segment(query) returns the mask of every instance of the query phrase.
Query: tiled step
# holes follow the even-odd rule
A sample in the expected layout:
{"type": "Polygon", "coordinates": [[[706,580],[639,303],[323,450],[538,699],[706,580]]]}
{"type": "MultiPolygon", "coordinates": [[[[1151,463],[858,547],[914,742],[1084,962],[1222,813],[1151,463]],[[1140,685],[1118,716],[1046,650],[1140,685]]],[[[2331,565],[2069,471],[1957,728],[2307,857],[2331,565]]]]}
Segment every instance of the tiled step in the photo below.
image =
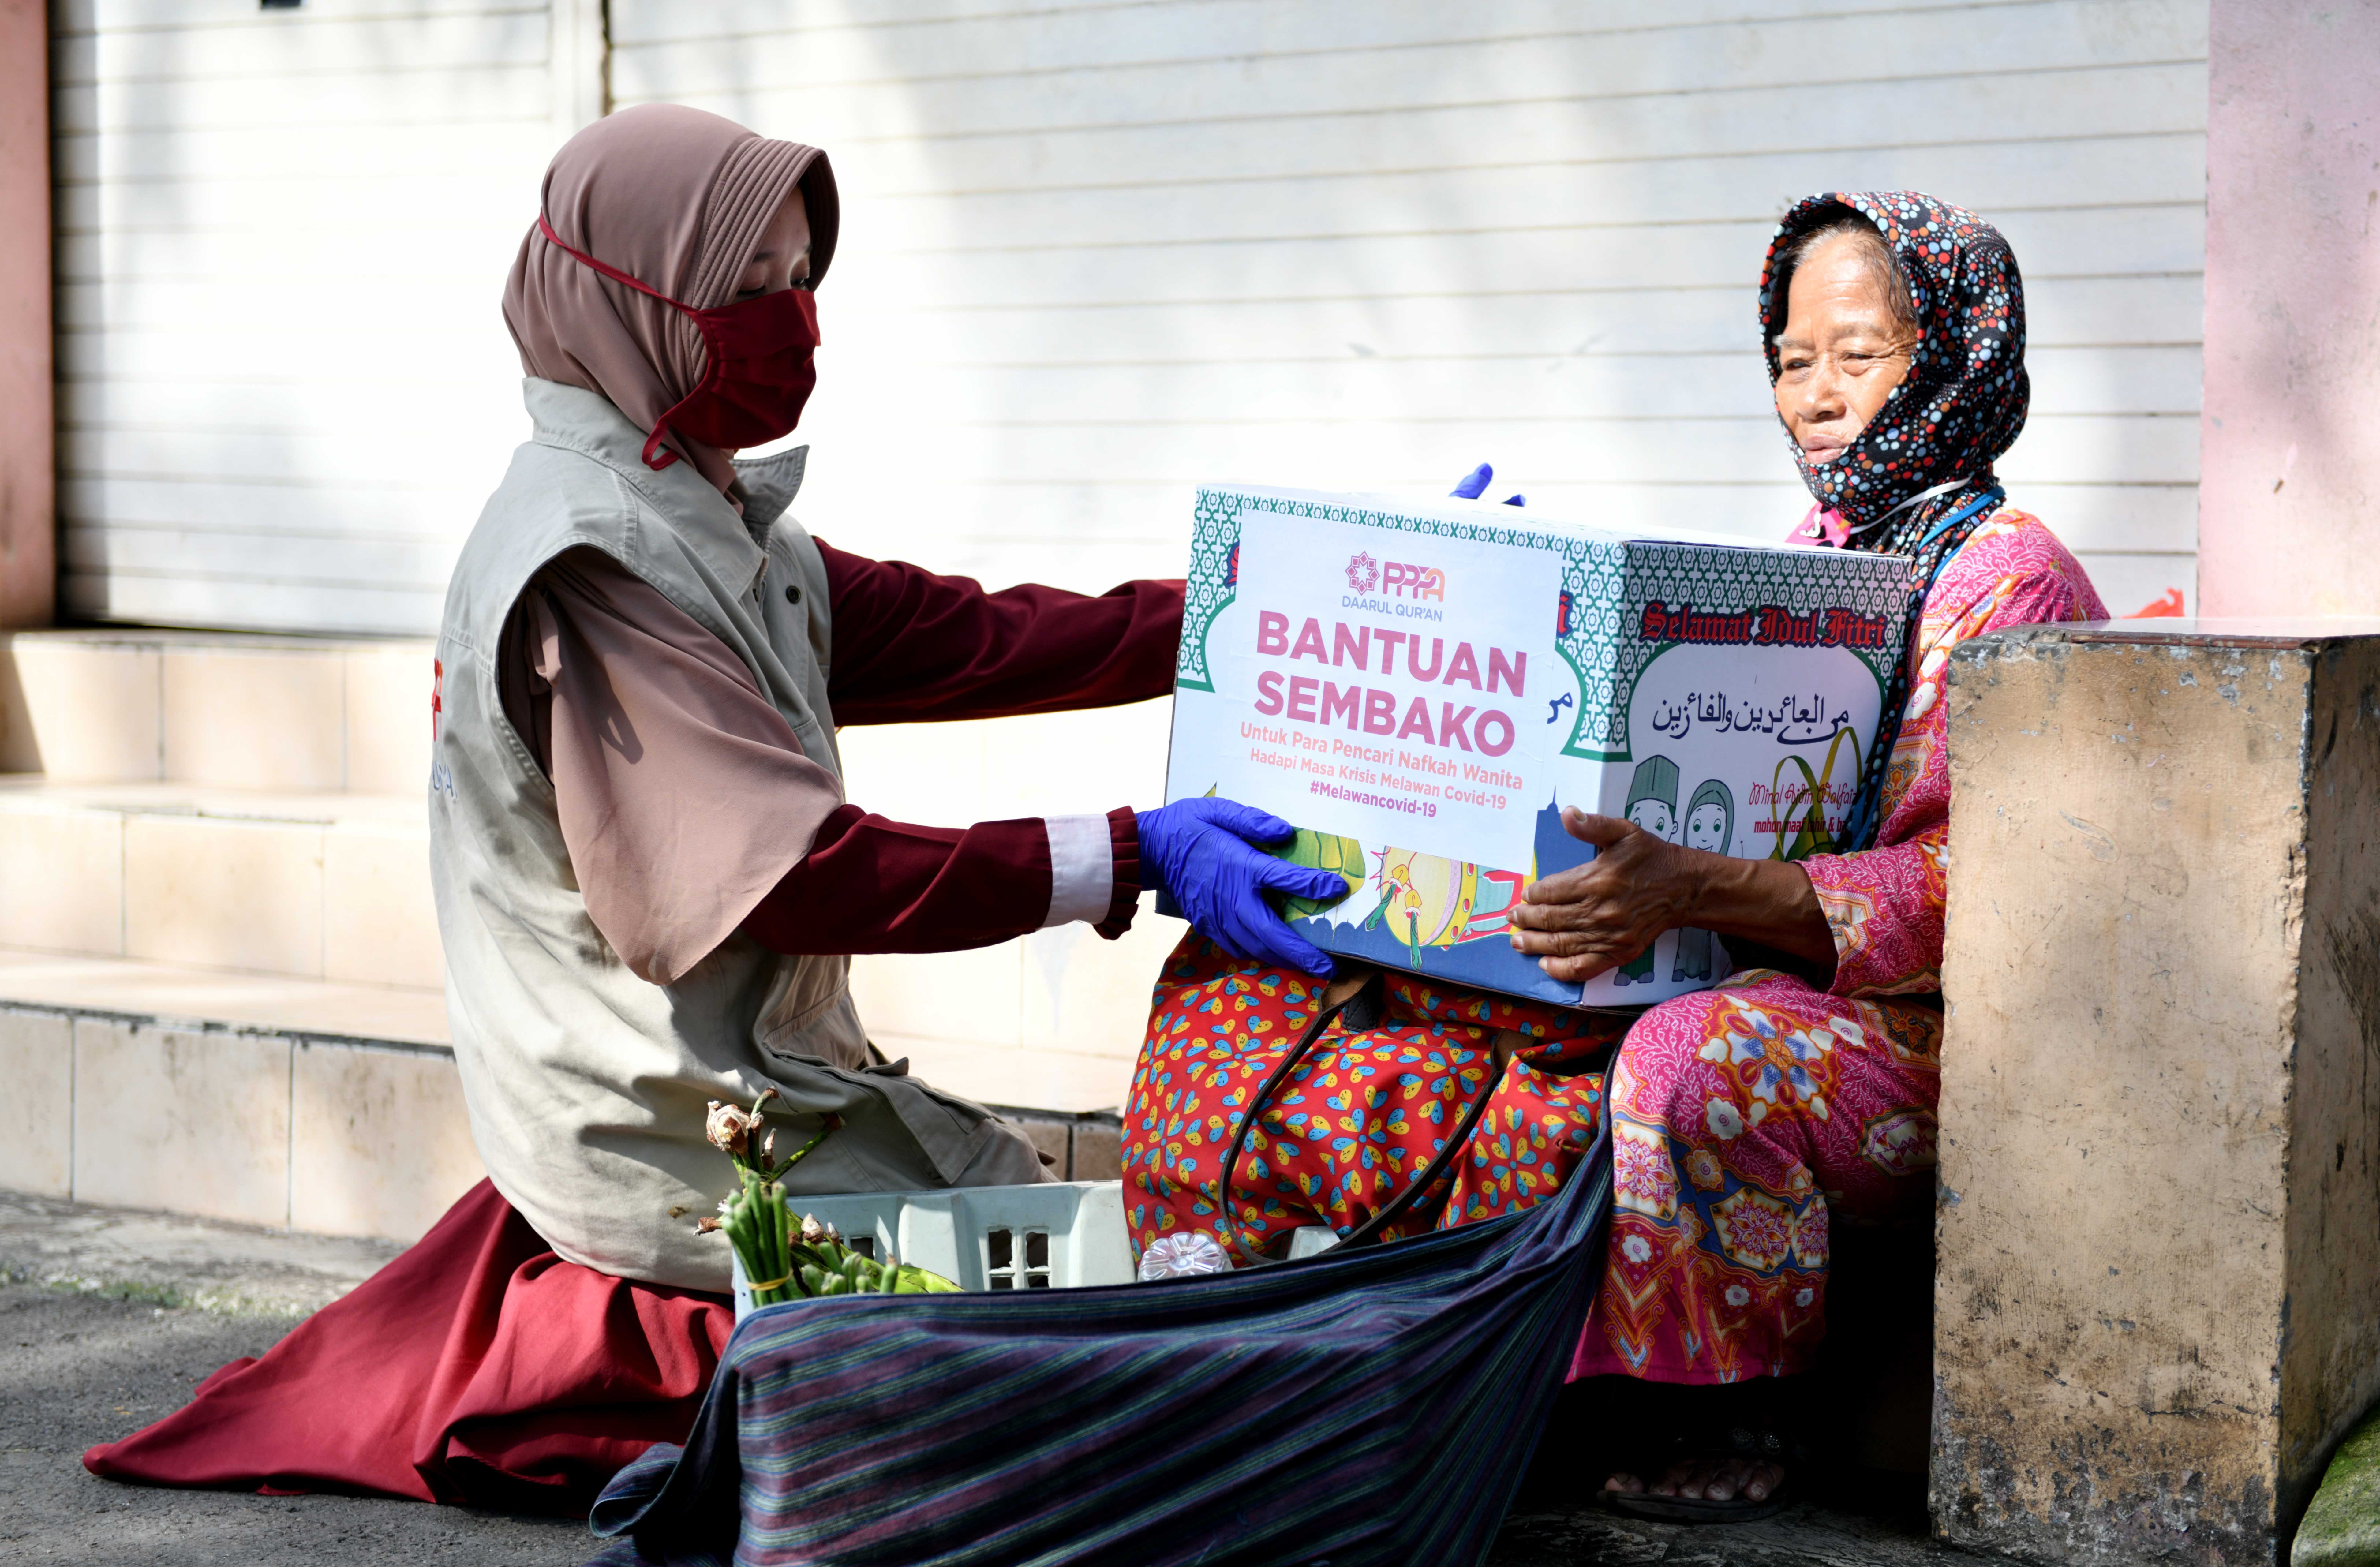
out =
{"type": "MultiPolygon", "coordinates": [[[[419,796],[298,795],[188,787],[173,783],[77,784],[0,775],[0,945],[356,984],[438,989],[443,977],[429,881],[425,806],[419,796]]],[[[888,1050],[917,1051],[946,1046],[1041,1051],[1052,1061],[1129,1062],[1137,1051],[1156,971],[1183,927],[1144,909],[1124,939],[1110,943],[1076,924],[983,949],[941,954],[863,956],[854,963],[854,991],[871,1031],[888,1050]]],[[[1108,1077],[1087,1066],[1081,1084],[1038,1083],[1034,1100],[1088,1110],[1120,1102],[1108,1077]]]]}
{"type": "Polygon", "coordinates": [[[445,1031],[443,999],[432,992],[228,975],[162,965],[0,952],[0,1186],[48,1196],[325,1233],[415,1239],[482,1172],[470,1140],[445,1031]]]}
{"type": "MultiPolygon", "coordinates": [[[[446,1045],[442,966],[426,868],[431,644],[110,629],[0,635],[0,1081],[26,1088],[0,1096],[0,1185],[327,1233],[412,1237],[476,1174],[446,1045]],[[132,1086],[119,1130],[105,1104],[132,1086]],[[121,1136],[152,1151],[118,1159],[121,1136]]],[[[856,959],[853,985],[872,1038],[928,1080],[1015,1114],[1062,1163],[1082,1176],[1114,1174],[1118,1124],[1159,965],[1182,928],[1144,909],[1132,934],[1111,944],[1075,926],[969,953],[856,959]]],[[[941,824],[1154,804],[1160,791],[1166,703],[1042,718],[844,731],[849,796],[894,818],[941,824]]]]}
{"type": "MultiPolygon", "coordinates": [[[[442,997],[434,991],[233,974],[190,966],[0,951],[0,1189],[330,1234],[414,1240],[482,1172],[469,1136],[442,997]]],[[[933,1040],[894,1041],[920,1077],[1002,1110],[1075,1179],[1113,1178],[1118,1172],[1118,1117],[1131,1063],[1110,1057],[933,1040]]]]}
{"type": "Polygon", "coordinates": [[[204,786],[285,791],[419,794],[428,771],[433,650],[429,640],[349,640],[138,629],[0,633],[0,772],[42,773],[54,782],[177,781],[204,786]]]}
{"type": "Polygon", "coordinates": [[[198,787],[175,782],[78,784],[0,775],[0,944],[360,984],[439,988],[443,976],[429,883],[425,806],[422,795],[300,794],[198,787]]]}

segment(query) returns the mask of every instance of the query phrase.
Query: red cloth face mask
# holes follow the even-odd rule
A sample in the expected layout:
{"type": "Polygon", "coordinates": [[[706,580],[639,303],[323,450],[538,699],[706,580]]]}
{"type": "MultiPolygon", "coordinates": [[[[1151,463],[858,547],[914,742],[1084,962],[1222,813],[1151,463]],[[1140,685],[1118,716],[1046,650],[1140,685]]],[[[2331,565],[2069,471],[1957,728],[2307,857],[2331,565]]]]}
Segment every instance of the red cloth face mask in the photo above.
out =
{"type": "Polygon", "coordinates": [[[813,356],[820,341],[814,293],[796,286],[711,310],[696,310],[561,241],[541,213],[538,227],[555,247],[605,276],[671,306],[694,320],[707,348],[705,374],[698,384],[657,420],[641,453],[646,465],[658,472],[678,460],[680,455],[661,445],[673,431],[719,448],[733,450],[765,443],[793,431],[816,382],[813,356]]]}

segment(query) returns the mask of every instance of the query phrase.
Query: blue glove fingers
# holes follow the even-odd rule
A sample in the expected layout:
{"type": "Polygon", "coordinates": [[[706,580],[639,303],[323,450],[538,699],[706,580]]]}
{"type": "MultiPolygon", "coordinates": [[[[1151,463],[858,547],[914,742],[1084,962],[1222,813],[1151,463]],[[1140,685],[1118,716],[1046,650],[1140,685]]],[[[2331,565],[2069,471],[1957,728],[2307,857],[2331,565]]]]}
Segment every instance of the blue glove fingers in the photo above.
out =
{"type": "Polygon", "coordinates": [[[1492,465],[1481,463],[1469,472],[1450,493],[1452,498],[1477,500],[1493,478],[1492,465]]]}
{"type": "Polygon", "coordinates": [[[1336,971],[1330,958],[1300,936],[1266,908],[1257,918],[1232,917],[1225,920],[1226,930],[1217,938],[1227,949],[1267,964],[1294,968],[1313,976],[1329,978],[1336,971]]]}
{"type": "Polygon", "coordinates": [[[1287,821],[1257,808],[1226,798],[1202,797],[1194,803],[1200,808],[1196,813],[1199,819],[1250,843],[1264,844],[1276,843],[1292,835],[1295,829],[1287,821]]]}
{"type": "Polygon", "coordinates": [[[1515,493],[1500,504],[1516,507],[1523,507],[1525,504],[1525,495],[1519,493],[1515,493]]]}
{"type": "Polygon", "coordinates": [[[1293,865],[1286,861],[1274,860],[1257,872],[1260,884],[1272,891],[1317,900],[1335,901],[1348,894],[1347,880],[1337,872],[1293,865]]]}

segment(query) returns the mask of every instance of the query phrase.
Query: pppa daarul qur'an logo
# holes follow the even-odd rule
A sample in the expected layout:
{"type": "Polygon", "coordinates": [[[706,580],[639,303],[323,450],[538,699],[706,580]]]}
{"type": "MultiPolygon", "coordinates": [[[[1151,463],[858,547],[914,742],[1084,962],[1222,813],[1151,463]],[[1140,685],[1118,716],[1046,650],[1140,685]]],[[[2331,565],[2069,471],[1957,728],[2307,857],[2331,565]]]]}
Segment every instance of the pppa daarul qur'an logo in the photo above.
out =
{"type": "Polygon", "coordinates": [[[1392,598],[1444,601],[1446,576],[1442,569],[1392,561],[1383,565],[1367,553],[1359,552],[1351,556],[1345,574],[1350,589],[1359,596],[1367,596],[1378,589],[1392,598]]]}

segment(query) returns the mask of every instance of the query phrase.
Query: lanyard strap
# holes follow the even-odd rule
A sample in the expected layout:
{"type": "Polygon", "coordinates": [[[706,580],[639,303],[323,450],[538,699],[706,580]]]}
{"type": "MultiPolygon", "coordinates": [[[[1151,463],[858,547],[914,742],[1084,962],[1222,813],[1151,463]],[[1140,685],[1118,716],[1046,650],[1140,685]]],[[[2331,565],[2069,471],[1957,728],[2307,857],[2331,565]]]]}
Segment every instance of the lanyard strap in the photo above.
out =
{"type": "MultiPolygon", "coordinates": [[[[1882,788],[1909,696],[1911,663],[1916,653],[1915,641],[1922,626],[1925,603],[1943,570],[1959,551],[1948,548],[1927,572],[1923,583],[1912,589],[1904,613],[1904,631],[1869,754],[1863,768],[1859,792],[1840,841],[1841,851],[1855,853],[1874,845],[1868,841],[1880,827],[1882,788]]],[[[1918,555],[1937,540],[1974,520],[2005,500],[2005,489],[1995,483],[1973,500],[1953,510],[1929,531],[1912,553],[1918,555]]]]}
{"type": "Polygon", "coordinates": [[[538,218],[538,228],[550,242],[575,259],[610,279],[635,289],[690,315],[697,313],[689,307],[633,276],[572,247],[559,238],[541,212],[538,218]]]}
{"type": "MultiPolygon", "coordinates": [[[[604,276],[671,306],[695,321],[698,328],[702,325],[701,313],[635,277],[574,248],[559,238],[541,211],[538,218],[538,228],[553,246],[604,276]]],[[[696,388],[664,412],[650,431],[640,453],[647,468],[661,472],[678,461],[681,454],[663,445],[664,436],[672,434],[669,419],[701,392],[700,382],[696,388]]],[[[714,354],[711,368],[718,364],[714,354]]]]}

